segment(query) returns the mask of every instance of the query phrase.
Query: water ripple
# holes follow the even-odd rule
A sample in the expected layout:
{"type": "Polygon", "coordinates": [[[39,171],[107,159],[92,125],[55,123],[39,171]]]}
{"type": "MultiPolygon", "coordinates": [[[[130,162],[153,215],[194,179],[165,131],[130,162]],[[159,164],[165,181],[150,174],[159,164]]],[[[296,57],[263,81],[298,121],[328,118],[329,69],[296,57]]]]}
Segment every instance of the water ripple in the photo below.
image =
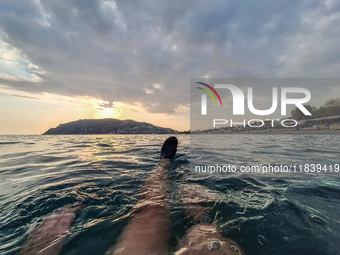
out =
{"type": "MultiPolygon", "coordinates": [[[[280,136],[270,134],[265,136],[257,135],[237,135],[215,136],[205,136],[203,142],[209,146],[203,146],[196,140],[190,140],[189,136],[179,135],[179,148],[174,162],[169,171],[172,184],[171,191],[173,241],[171,249],[175,247],[177,238],[181,238],[193,223],[186,214],[179,194],[181,190],[196,195],[186,197],[187,204],[198,204],[203,208],[210,209],[207,217],[217,223],[223,235],[237,241],[247,254],[283,255],[290,254],[340,254],[338,242],[340,230],[340,180],[339,175],[306,175],[300,178],[295,176],[221,175],[198,175],[190,172],[190,162],[224,162],[228,164],[247,165],[266,163],[275,164],[284,164],[304,162],[338,163],[340,139],[335,136],[280,136]],[[228,142],[227,148],[220,147],[223,142],[228,142]]],[[[166,136],[162,135],[109,135],[95,136],[8,136],[0,138],[0,239],[0,253],[6,255],[18,254],[27,237],[27,231],[34,225],[63,206],[82,200],[84,207],[78,213],[61,254],[104,254],[115,242],[119,234],[132,216],[140,194],[140,187],[158,161],[160,148],[166,136]]]]}

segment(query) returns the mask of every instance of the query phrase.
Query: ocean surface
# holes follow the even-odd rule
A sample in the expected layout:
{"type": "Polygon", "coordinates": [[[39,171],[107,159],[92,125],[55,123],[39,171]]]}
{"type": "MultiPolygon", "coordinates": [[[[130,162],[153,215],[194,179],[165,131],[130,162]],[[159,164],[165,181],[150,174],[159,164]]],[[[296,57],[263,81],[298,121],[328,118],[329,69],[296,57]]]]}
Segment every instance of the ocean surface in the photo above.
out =
{"type": "MultiPolygon", "coordinates": [[[[239,135],[220,135],[197,137],[186,135],[178,135],[179,145],[177,154],[169,170],[171,181],[171,206],[172,236],[169,249],[175,250],[177,240],[182,238],[186,231],[193,223],[186,214],[178,196],[178,189],[192,187],[209,199],[204,203],[199,203],[203,207],[211,207],[208,216],[216,222],[224,236],[235,240],[243,249],[247,255],[260,255],[314,254],[331,255],[340,254],[340,172],[289,173],[273,173],[269,174],[253,173],[196,173],[190,169],[190,164],[231,164],[239,167],[254,164],[320,164],[332,165],[339,164],[340,148],[340,135],[239,135]]],[[[167,135],[135,135],[39,136],[0,136],[0,255],[18,254],[26,239],[28,230],[61,207],[80,201],[84,206],[78,213],[60,254],[70,255],[103,254],[115,243],[120,233],[131,217],[131,211],[138,201],[139,188],[159,159],[160,148],[167,135]]]]}

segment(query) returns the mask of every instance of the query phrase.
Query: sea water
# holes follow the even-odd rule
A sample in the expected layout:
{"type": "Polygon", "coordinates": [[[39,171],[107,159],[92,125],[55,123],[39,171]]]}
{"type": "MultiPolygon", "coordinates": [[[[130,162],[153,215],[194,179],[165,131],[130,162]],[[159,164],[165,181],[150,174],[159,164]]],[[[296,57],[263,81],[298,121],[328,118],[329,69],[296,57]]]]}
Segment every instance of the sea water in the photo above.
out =
{"type": "MultiPolygon", "coordinates": [[[[193,223],[185,213],[177,195],[177,190],[182,187],[196,186],[198,193],[208,193],[213,199],[199,205],[203,207],[211,207],[208,217],[217,223],[223,235],[234,240],[250,255],[276,254],[280,255],[293,254],[340,254],[340,173],[309,173],[301,175],[287,174],[235,173],[195,173],[190,166],[197,164],[226,164],[238,166],[257,164],[298,164],[309,163],[338,164],[340,153],[340,135],[253,135],[235,134],[231,135],[204,136],[205,146],[193,145],[190,151],[190,135],[178,135],[179,145],[177,154],[169,170],[171,182],[171,207],[172,237],[169,245],[171,250],[175,250],[176,243],[193,223]],[[221,140],[229,142],[227,147],[220,148],[221,140]]],[[[168,135],[133,135],[41,136],[0,136],[0,254],[18,254],[28,235],[28,230],[61,207],[81,200],[84,206],[78,213],[60,254],[104,254],[116,241],[123,228],[128,224],[132,210],[138,201],[139,188],[154,166],[158,163],[161,145],[168,135]]],[[[191,143],[197,143],[200,139],[191,138],[191,143]]]]}

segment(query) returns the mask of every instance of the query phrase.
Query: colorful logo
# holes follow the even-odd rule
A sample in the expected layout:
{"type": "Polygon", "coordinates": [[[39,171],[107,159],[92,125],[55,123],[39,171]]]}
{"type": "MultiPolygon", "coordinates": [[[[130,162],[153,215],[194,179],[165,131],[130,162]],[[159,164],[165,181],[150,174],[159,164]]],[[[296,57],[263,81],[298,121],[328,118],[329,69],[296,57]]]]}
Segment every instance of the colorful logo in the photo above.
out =
{"type": "MultiPolygon", "coordinates": [[[[207,84],[201,82],[197,82],[197,83],[207,87],[208,88],[212,91],[214,92],[214,93],[217,97],[218,98],[221,105],[222,107],[222,102],[220,97],[216,90],[211,86],[207,84]]],[[[206,89],[199,87],[197,87],[197,88],[206,92],[213,100],[215,104],[216,106],[217,104],[217,103],[214,97],[210,91],[206,89]]]]}

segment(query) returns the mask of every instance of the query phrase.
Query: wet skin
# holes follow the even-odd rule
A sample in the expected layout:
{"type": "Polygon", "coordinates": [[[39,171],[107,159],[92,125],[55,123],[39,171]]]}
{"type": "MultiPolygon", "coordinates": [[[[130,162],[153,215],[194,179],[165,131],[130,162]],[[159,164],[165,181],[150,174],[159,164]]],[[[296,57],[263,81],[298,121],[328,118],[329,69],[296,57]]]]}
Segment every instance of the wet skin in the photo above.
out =
{"type": "MultiPolygon", "coordinates": [[[[173,137],[167,139],[162,148],[162,152],[160,162],[153,170],[142,186],[139,203],[134,208],[134,215],[128,224],[123,230],[117,242],[107,253],[115,255],[164,255],[169,254],[168,249],[168,245],[171,235],[171,230],[169,192],[170,181],[168,177],[168,170],[170,163],[170,159],[175,155],[177,148],[177,139],[173,137]]],[[[192,187],[184,189],[179,191],[182,197],[184,207],[188,215],[191,216],[195,223],[201,223],[193,226],[188,230],[184,238],[178,244],[176,255],[201,255],[205,254],[244,255],[241,249],[233,240],[223,237],[214,223],[203,223],[203,217],[207,209],[198,205],[198,201],[208,201],[214,199],[207,193],[199,193],[192,187]],[[194,197],[197,201],[193,200],[194,197]]],[[[75,218],[75,212],[82,207],[77,203],[63,208],[58,212],[45,218],[40,226],[32,231],[20,255],[31,255],[35,254],[44,255],[55,255],[59,254],[66,236],[71,225],[75,218]]]]}
{"type": "Polygon", "coordinates": [[[228,238],[223,237],[217,228],[215,224],[205,223],[201,223],[191,227],[187,232],[184,238],[178,243],[177,251],[173,254],[178,255],[204,255],[208,254],[215,255],[244,255],[241,249],[236,242],[228,238]]]}
{"type": "Polygon", "coordinates": [[[78,203],[63,208],[59,211],[45,218],[40,226],[34,229],[30,234],[20,254],[21,255],[55,255],[59,254],[71,224],[72,224],[75,219],[75,212],[82,207],[78,203]]]}
{"type": "Polygon", "coordinates": [[[235,241],[225,237],[224,238],[214,222],[210,223],[204,217],[208,211],[212,209],[211,207],[203,207],[198,204],[201,202],[214,202],[215,198],[214,195],[202,186],[192,184],[190,185],[182,185],[178,192],[180,201],[185,209],[186,214],[190,217],[195,225],[188,229],[183,239],[178,242],[177,251],[173,254],[178,255],[203,255],[207,254],[216,255],[244,255],[242,250],[235,241]]]}
{"type": "Polygon", "coordinates": [[[171,235],[171,228],[169,198],[169,180],[167,176],[168,167],[170,163],[170,159],[161,159],[159,164],[153,171],[149,178],[145,182],[142,188],[142,197],[136,208],[137,213],[130,221],[119,238],[113,252],[108,254],[121,255],[129,255],[133,254],[146,255],[155,254],[163,255],[168,253],[168,245],[171,235]]]}

